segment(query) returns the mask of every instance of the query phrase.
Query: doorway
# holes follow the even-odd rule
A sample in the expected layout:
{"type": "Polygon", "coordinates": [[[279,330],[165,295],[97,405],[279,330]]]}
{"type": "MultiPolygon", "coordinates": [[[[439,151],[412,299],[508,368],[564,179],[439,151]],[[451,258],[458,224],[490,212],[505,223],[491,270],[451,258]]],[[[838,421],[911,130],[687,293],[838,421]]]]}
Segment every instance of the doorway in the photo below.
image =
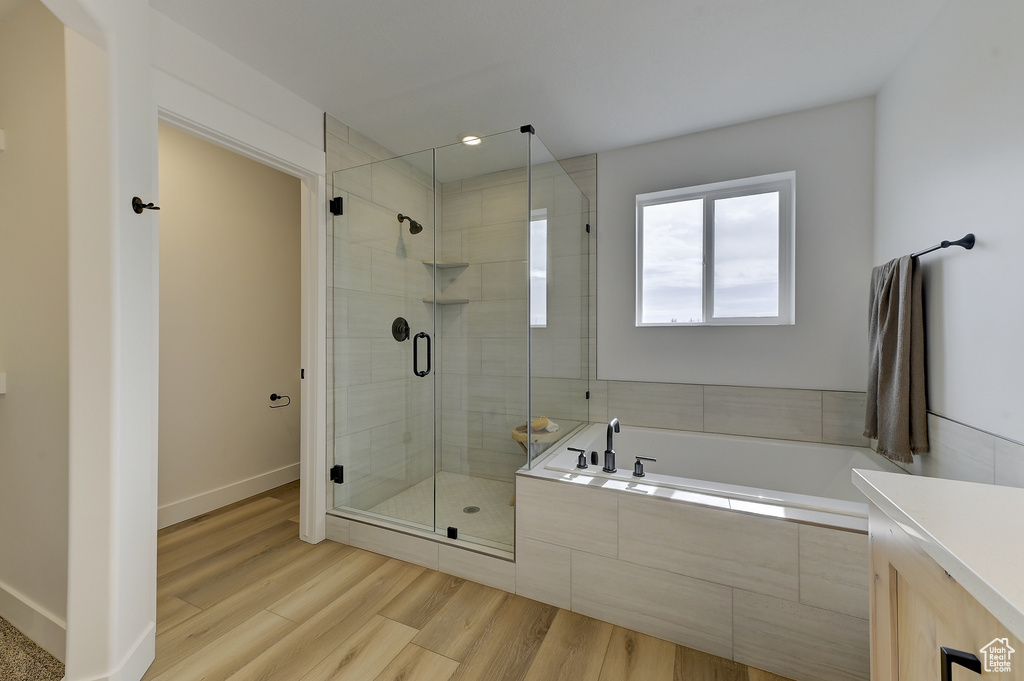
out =
{"type": "Polygon", "coordinates": [[[159,126],[160,218],[160,401],[158,523],[161,528],[298,479],[300,454],[301,362],[301,182],[296,178],[164,123],[159,126]]]}

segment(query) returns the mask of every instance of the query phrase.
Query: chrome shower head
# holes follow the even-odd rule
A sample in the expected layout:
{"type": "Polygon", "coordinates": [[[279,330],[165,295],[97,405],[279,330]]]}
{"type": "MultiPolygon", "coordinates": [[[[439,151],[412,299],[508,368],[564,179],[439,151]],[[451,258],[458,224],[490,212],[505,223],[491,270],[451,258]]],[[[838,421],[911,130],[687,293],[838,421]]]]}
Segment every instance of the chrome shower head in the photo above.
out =
{"type": "Polygon", "coordinates": [[[411,234],[416,234],[420,233],[423,229],[422,225],[408,216],[401,214],[397,215],[399,223],[405,221],[409,221],[409,230],[411,234]]]}

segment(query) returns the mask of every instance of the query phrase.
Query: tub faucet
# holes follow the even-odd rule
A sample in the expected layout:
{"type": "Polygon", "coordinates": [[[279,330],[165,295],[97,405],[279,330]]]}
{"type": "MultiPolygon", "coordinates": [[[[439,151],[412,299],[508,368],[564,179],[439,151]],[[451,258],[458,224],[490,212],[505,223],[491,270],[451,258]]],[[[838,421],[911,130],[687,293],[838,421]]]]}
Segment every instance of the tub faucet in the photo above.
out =
{"type": "Polygon", "coordinates": [[[605,462],[602,470],[608,473],[612,473],[616,472],[615,457],[615,452],[613,446],[613,434],[620,432],[620,424],[618,418],[612,418],[608,424],[607,433],[607,443],[605,453],[605,462]]]}

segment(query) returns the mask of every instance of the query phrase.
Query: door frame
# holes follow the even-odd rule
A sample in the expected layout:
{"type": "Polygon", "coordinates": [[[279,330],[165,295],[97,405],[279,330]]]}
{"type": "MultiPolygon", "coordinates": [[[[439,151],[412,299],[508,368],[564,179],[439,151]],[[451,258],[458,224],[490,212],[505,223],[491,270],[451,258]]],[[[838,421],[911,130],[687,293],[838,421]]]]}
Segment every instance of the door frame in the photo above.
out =
{"type": "Polygon", "coordinates": [[[303,541],[315,544],[325,539],[328,480],[326,472],[326,302],[327,265],[325,152],[167,74],[153,70],[153,91],[159,120],[197,137],[299,179],[301,187],[301,362],[305,377],[301,385],[300,426],[300,512],[299,535],[303,541]]]}

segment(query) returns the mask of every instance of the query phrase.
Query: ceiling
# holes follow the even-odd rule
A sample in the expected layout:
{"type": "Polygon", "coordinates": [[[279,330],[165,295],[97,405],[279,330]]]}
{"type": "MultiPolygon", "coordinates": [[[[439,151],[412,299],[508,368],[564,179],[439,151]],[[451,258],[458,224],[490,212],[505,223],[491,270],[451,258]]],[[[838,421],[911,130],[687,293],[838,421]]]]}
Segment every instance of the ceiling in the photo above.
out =
{"type": "Polygon", "coordinates": [[[877,92],[946,0],[482,0],[150,0],[153,7],[399,155],[453,142],[466,133],[488,134],[530,124],[557,158],[563,158],[621,147],[855,98],[877,92]]]}

